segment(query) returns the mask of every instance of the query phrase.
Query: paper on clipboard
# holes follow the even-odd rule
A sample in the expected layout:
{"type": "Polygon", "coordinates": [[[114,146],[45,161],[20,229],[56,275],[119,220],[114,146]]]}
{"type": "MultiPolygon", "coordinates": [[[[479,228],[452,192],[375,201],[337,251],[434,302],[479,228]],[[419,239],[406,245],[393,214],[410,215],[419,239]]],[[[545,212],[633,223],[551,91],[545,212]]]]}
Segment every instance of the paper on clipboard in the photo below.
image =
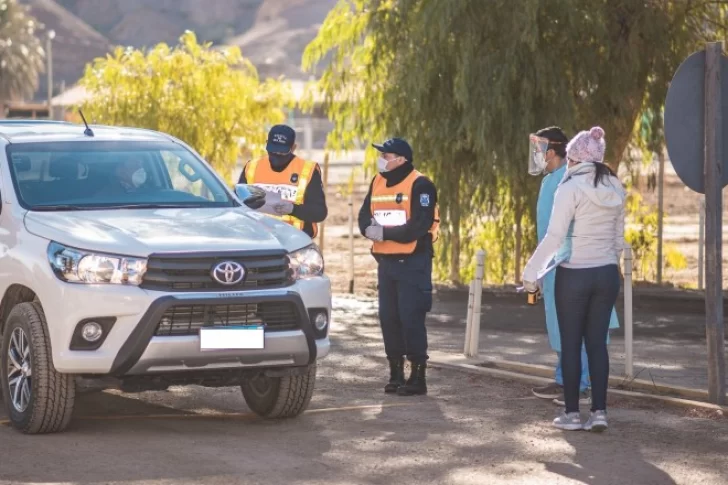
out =
{"type": "Polygon", "coordinates": [[[277,192],[266,190],[265,204],[256,211],[266,214],[276,215],[274,208],[275,205],[281,203],[282,199],[281,195],[277,192]]]}

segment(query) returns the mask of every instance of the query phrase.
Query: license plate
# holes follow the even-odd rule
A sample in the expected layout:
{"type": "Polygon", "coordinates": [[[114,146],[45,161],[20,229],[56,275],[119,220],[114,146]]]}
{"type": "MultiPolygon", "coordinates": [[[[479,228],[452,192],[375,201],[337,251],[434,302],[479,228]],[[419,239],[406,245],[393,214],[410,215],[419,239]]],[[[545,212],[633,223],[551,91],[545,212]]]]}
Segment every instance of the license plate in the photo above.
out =
{"type": "Polygon", "coordinates": [[[264,328],[261,324],[260,326],[252,326],[221,328],[200,328],[200,344],[201,350],[231,350],[254,349],[263,349],[265,337],[264,328]]]}

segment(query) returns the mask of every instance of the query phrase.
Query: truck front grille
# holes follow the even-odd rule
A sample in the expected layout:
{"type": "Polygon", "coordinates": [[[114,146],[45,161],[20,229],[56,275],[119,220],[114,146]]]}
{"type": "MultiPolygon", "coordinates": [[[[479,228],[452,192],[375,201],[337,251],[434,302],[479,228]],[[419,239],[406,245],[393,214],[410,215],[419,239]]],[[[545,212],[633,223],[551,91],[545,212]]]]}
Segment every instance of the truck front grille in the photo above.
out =
{"type": "Polygon", "coordinates": [[[174,292],[207,291],[231,291],[245,289],[263,288],[267,289],[285,287],[292,283],[288,257],[284,252],[253,255],[243,253],[235,255],[226,256],[167,255],[153,255],[148,259],[147,268],[141,287],[150,290],[174,292]],[[225,285],[214,279],[213,274],[214,269],[219,263],[230,262],[241,264],[244,269],[245,276],[240,282],[234,285],[225,285]]]}
{"type": "Polygon", "coordinates": [[[178,336],[197,335],[201,327],[231,327],[245,325],[264,325],[266,332],[293,330],[300,328],[298,312],[294,304],[286,302],[266,302],[264,303],[255,303],[224,305],[178,305],[171,307],[164,313],[159,322],[155,334],[157,336],[178,336]]]}

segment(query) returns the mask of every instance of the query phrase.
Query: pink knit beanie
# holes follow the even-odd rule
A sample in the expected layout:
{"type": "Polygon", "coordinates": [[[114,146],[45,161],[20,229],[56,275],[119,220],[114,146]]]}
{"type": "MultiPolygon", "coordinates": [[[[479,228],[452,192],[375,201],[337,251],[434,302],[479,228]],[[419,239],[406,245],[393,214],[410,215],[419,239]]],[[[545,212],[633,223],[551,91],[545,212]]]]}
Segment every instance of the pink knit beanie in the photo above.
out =
{"type": "Polygon", "coordinates": [[[588,162],[603,163],[605,152],[605,142],[604,138],[605,134],[604,130],[600,127],[596,126],[587,131],[582,131],[575,136],[567,145],[566,149],[568,158],[576,162],[588,162]]]}

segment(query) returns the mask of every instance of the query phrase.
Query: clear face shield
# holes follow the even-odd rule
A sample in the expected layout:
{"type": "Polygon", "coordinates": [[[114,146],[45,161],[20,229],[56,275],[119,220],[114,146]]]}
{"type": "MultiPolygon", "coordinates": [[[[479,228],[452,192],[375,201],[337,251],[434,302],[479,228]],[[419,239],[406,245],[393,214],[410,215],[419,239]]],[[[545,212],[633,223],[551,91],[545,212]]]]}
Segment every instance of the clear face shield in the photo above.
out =
{"type": "Polygon", "coordinates": [[[530,144],[529,145],[529,165],[528,170],[530,175],[537,176],[543,174],[547,166],[546,153],[548,150],[549,140],[545,138],[539,137],[532,133],[529,137],[530,144]]]}

